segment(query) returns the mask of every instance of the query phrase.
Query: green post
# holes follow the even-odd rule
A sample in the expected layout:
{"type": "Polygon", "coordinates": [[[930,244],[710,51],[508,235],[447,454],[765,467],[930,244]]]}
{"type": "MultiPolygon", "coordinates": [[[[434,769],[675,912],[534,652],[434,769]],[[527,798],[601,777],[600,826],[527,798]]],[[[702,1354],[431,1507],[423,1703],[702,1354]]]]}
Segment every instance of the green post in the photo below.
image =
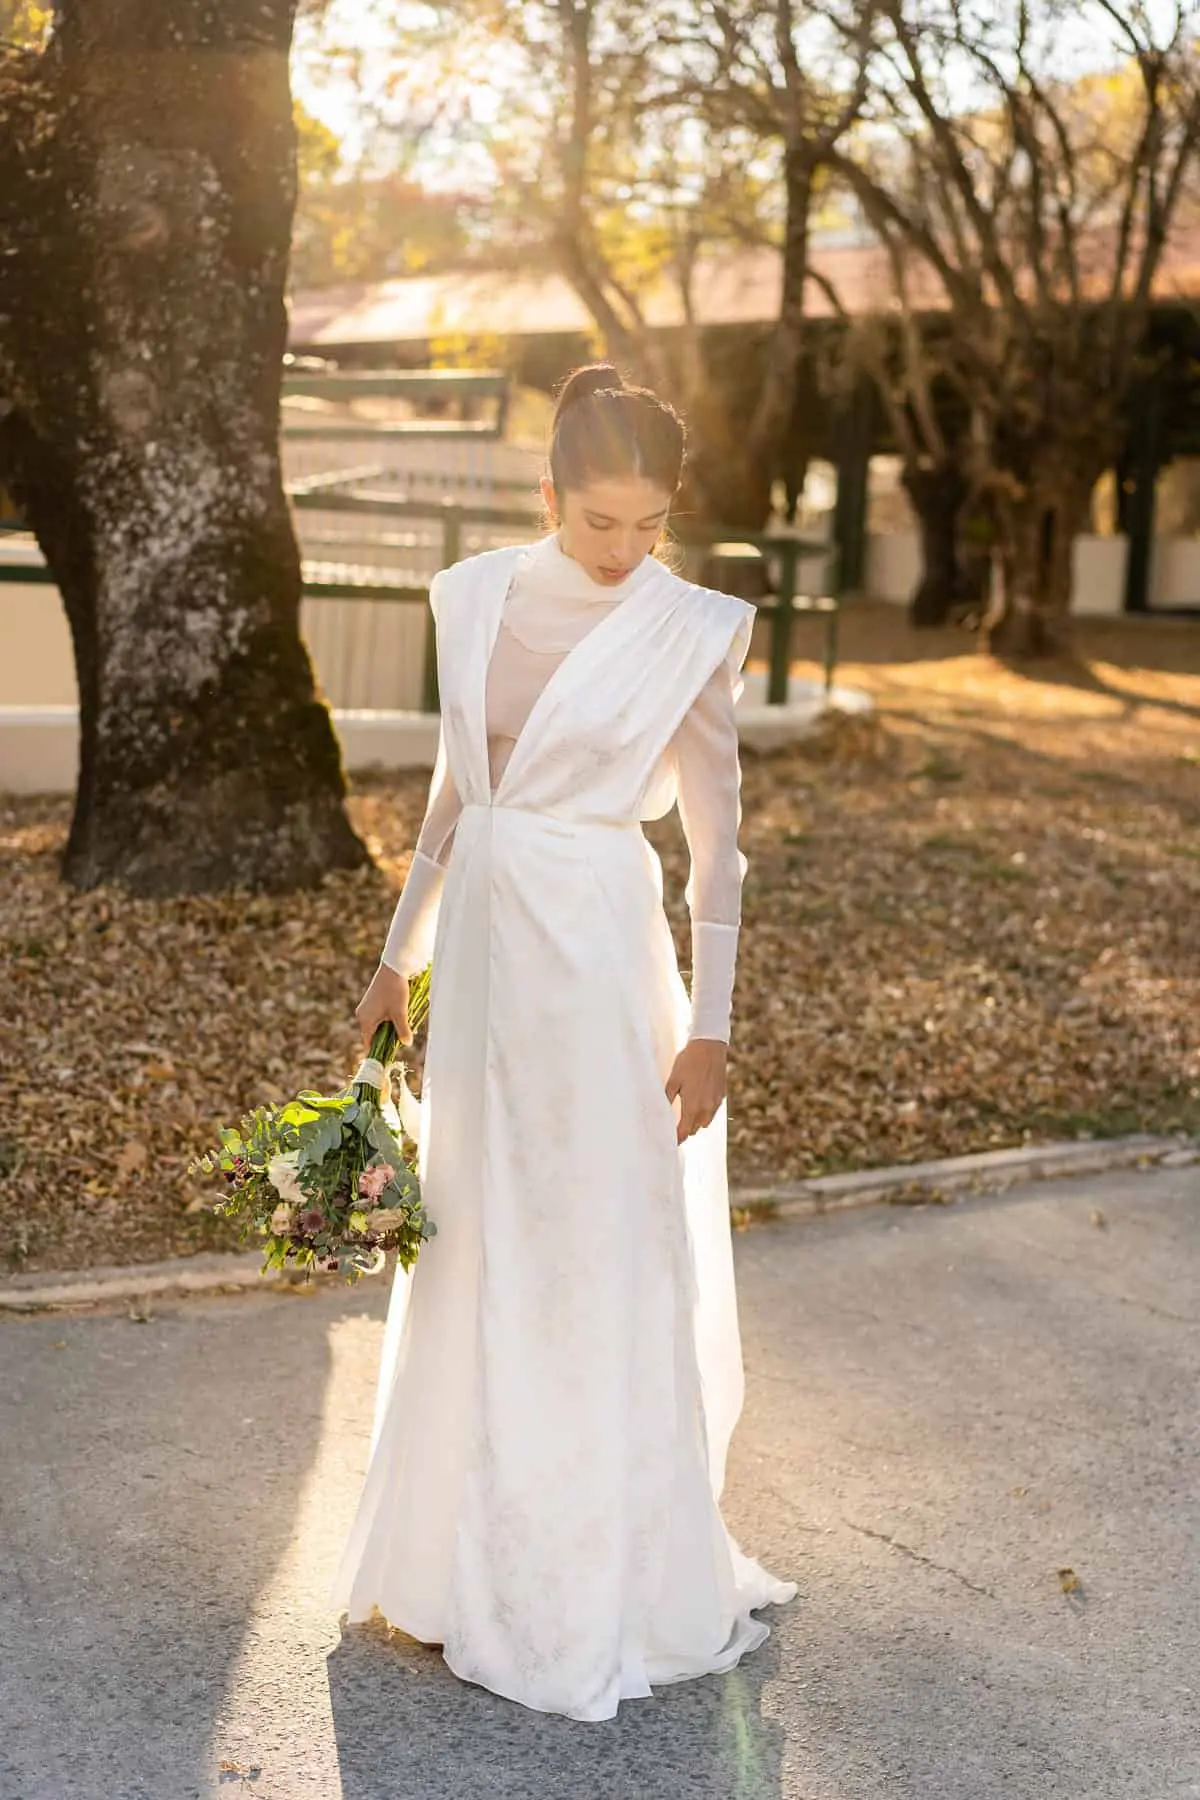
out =
{"type": "Polygon", "coordinates": [[[839,611],[836,601],[832,610],[828,615],[825,644],[824,677],[824,689],[827,701],[832,689],[839,648],[839,611]]]}
{"type": "Polygon", "coordinates": [[[1122,524],[1129,537],[1123,605],[1125,612],[1143,613],[1149,610],[1149,581],[1154,545],[1157,479],[1162,453],[1163,396],[1161,379],[1153,376],[1142,385],[1130,410],[1132,422],[1121,477],[1123,491],[1122,524]]]}
{"type": "Polygon", "coordinates": [[[783,705],[787,703],[798,554],[798,545],[785,538],[771,544],[771,552],[780,558],[780,583],[773,610],[767,700],[770,705],[783,705]]]}
{"type": "Polygon", "coordinates": [[[860,590],[864,581],[867,513],[870,458],[875,436],[877,402],[874,388],[868,377],[862,376],[857,382],[837,424],[836,433],[837,482],[833,525],[839,575],[837,593],[860,590]]]}
{"type": "MultiPolygon", "coordinates": [[[[436,632],[432,611],[427,611],[422,689],[423,693],[422,705],[425,712],[440,711],[440,700],[437,669],[436,632]]],[[[462,547],[462,509],[457,503],[447,503],[442,510],[443,541],[441,567],[449,567],[461,559],[462,547]]]]}
{"type": "Polygon", "coordinates": [[[432,612],[427,609],[422,684],[422,710],[427,713],[436,713],[440,711],[440,701],[437,666],[436,643],[436,632],[432,612]]]}
{"type": "Polygon", "coordinates": [[[446,503],[443,512],[443,550],[442,567],[449,567],[460,560],[462,556],[462,509],[457,503],[446,503]]]}

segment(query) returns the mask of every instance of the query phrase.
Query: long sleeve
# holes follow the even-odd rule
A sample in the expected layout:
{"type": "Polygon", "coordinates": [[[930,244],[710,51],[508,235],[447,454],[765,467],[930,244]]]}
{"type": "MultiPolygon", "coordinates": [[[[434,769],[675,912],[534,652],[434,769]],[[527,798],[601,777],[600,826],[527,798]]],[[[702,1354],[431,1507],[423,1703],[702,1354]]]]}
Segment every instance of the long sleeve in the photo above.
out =
{"type": "Polygon", "coordinates": [[[438,746],[426,810],[409,869],[390,924],[380,962],[405,976],[420,972],[430,961],[445,872],[455,829],[461,810],[461,800],[449,770],[443,732],[440,728],[438,746]]]}
{"type": "MultiPolygon", "coordinates": [[[[389,926],[380,961],[405,976],[420,972],[430,962],[445,871],[462,803],[448,766],[444,727],[440,724],[437,749],[426,808],[409,869],[389,926]]],[[[439,575],[433,577],[428,601],[437,620],[439,575]]]]}
{"type": "Polygon", "coordinates": [[[692,953],[691,1038],[729,1040],[734,976],[741,916],[741,888],[747,862],[736,844],[740,817],[740,773],[733,670],[728,658],[721,663],[680,724],[673,743],[679,810],[690,852],[691,868],[686,894],[691,920],[692,953]]]}

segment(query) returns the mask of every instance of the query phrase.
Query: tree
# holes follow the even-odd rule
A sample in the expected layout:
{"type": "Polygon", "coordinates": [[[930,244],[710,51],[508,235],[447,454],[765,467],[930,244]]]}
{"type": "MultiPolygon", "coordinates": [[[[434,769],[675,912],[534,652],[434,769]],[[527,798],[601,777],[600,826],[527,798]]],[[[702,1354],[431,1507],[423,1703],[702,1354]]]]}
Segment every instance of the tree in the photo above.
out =
{"type": "Polygon", "coordinates": [[[470,253],[470,198],[453,192],[431,193],[400,168],[377,170],[355,164],[347,166],[336,134],[297,103],[295,107],[299,155],[299,189],[292,236],[290,282],[293,292],[340,282],[368,282],[460,266],[470,253]]]}
{"type": "Polygon", "coordinates": [[[366,859],[343,811],[344,786],[336,741],[299,635],[300,568],[278,457],[278,403],[286,327],[283,296],[295,186],[295,143],[286,67],[295,0],[230,0],[218,9],[180,0],[58,0],[53,31],[40,48],[9,51],[0,62],[0,232],[6,279],[0,314],[0,476],[26,512],[62,594],[74,642],[80,696],[81,770],[63,872],[80,888],[111,881],[148,895],[235,886],[289,887],[366,859]]]}
{"type": "Polygon", "coordinates": [[[987,581],[979,544],[963,541],[971,525],[977,540],[990,475],[955,376],[953,348],[939,318],[922,312],[930,297],[928,276],[903,241],[889,235],[883,240],[887,259],[858,266],[856,286],[866,293],[891,290],[886,308],[850,306],[827,267],[815,266],[809,274],[828,299],[843,329],[837,354],[829,356],[824,378],[846,405],[854,384],[865,377],[879,398],[900,458],[902,483],[918,525],[921,549],[920,575],[909,602],[909,620],[918,629],[945,625],[961,609],[977,610],[987,581]]]}
{"type": "Polygon", "coordinates": [[[814,218],[831,156],[854,126],[866,101],[874,22],[873,0],[845,12],[813,1],[703,0],[678,40],[696,74],[683,90],[692,96],[707,130],[737,138],[746,134],[773,154],[776,173],[776,231],[761,233],[763,210],[727,215],[733,240],[774,242],[780,256],[780,292],[747,431],[712,445],[720,460],[710,479],[728,481],[731,470],[742,469],[750,485],[737,522],[762,522],[772,477],[783,473],[781,452],[792,431],[807,348],[805,317],[814,218]]]}
{"type": "Polygon", "coordinates": [[[293,292],[343,282],[374,282],[396,277],[439,272],[463,266],[468,257],[469,243],[465,223],[468,207],[458,196],[431,194],[399,173],[371,175],[349,170],[329,179],[313,178],[302,186],[292,243],[291,282],[293,292]]]}
{"type": "MultiPolygon", "coordinates": [[[[1155,286],[1181,195],[1200,142],[1200,99],[1193,39],[1195,16],[1183,6],[1157,27],[1143,9],[1097,0],[1068,14],[1053,0],[1025,0],[999,13],[983,0],[941,0],[916,14],[908,0],[882,0],[885,26],[874,83],[877,130],[832,159],[887,251],[893,272],[919,263],[937,292],[928,312],[944,315],[944,367],[972,415],[972,446],[982,465],[1001,579],[999,600],[985,623],[993,649],[1020,654],[1042,654],[1061,644],[1070,595],[1072,542],[1086,525],[1094,483],[1115,458],[1130,394],[1138,374],[1155,286]],[[1066,79],[1063,34],[1083,22],[1093,72],[1066,79]],[[1095,74],[1099,50],[1109,67],[1095,74]]],[[[895,306],[911,316],[911,302],[897,281],[895,306]]]]}
{"type": "Polygon", "coordinates": [[[793,422],[805,345],[802,327],[808,239],[823,158],[852,121],[861,102],[864,57],[841,47],[855,36],[850,21],[841,36],[826,26],[816,6],[779,0],[766,10],[753,0],[660,0],[650,6],[630,0],[471,0],[451,6],[433,2],[417,26],[396,24],[406,70],[400,81],[406,122],[422,102],[440,113],[441,133],[484,153],[493,249],[499,259],[532,261],[561,272],[587,307],[606,353],[633,376],[653,383],[681,404],[691,424],[690,499],[712,519],[761,526],[793,422]],[[771,245],[781,259],[779,312],[760,342],[742,351],[731,377],[723,370],[703,321],[703,282],[722,256],[751,242],[771,245]],[[662,329],[666,302],[675,315],[670,333],[662,329]]]}

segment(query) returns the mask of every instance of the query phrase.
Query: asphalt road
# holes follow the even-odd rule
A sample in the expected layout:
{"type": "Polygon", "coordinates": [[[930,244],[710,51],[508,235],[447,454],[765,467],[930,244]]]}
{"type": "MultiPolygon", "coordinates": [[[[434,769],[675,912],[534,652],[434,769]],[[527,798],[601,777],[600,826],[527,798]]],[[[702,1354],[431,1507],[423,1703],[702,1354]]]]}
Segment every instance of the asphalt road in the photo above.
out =
{"type": "Polygon", "coordinates": [[[147,1320],[113,1313],[0,1319],[0,1795],[3,1800],[183,1800],[243,1794],[276,1800],[886,1800],[1197,1800],[1200,1778],[1200,1169],[1066,1180],[947,1207],[887,1208],[749,1231],[738,1243],[749,1388],[725,1509],[742,1541],[801,1588],[763,1649],[728,1676],[677,1686],[599,1726],[541,1717],[455,1680],[436,1653],[359,1628],[342,1637],[323,1597],[362,1473],[385,1295],[382,1285],[161,1303],[147,1320]]]}

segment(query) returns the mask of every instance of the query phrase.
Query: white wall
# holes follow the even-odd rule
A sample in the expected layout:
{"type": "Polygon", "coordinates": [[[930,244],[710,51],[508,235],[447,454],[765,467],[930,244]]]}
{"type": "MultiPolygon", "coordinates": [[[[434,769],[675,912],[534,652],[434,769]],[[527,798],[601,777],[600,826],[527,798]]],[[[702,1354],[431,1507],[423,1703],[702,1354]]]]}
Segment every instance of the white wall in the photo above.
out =
{"type": "MultiPolygon", "coordinates": [[[[416,709],[421,703],[428,610],[422,604],[306,599],[301,607],[301,626],[322,692],[334,707],[416,709]]],[[[0,583],[0,707],[75,706],[78,696],[70,634],[58,590],[50,585],[0,583]]],[[[11,559],[12,544],[0,541],[0,559],[11,559]]]]}
{"type": "MultiPolygon", "coordinates": [[[[24,706],[74,706],[78,699],[70,632],[58,590],[50,585],[0,583],[0,704],[24,706]]],[[[0,558],[6,558],[8,548],[0,538],[0,558]]]]}
{"type": "MultiPolygon", "coordinates": [[[[1072,612],[1084,617],[1121,614],[1129,543],[1126,537],[1082,535],[1074,541],[1072,612]]],[[[907,531],[868,535],[866,554],[865,589],[868,597],[906,605],[919,579],[921,567],[918,533],[907,531]]],[[[1157,538],[1147,587],[1149,608],[1200,604],[1200,538],[1157,538]]]]}
{"type": "Polygon", "coordinates": [[[1123,610],[1124,588],[1128,558],[1128,539],[1123,536],[1101,537],[1084,533],[1073,544],[1073,579],[1072,610],[1083,616],[1118,616],[1123,610]]]}
{"type": "MultiPolygon", "coordinates": [[[[301,623],[323,692],[333,708],[349,766],[359,768],[380,760],[399,766],[431,762],[437,727],[428,719],[412,718],[421,702],[427,610],[419,605],[305,600],[301,623]]],[[[69,791],[74,784],[77,731],[75,712],[77,696],[70,636],[58,591],[50,585],[0,583],[0,791],[69,791]]],[[[1074,610],[1086,616],[1120,613],[1128,545],[1124,538],[1085,537],[1076,540],[1074,610]]],[[[867,592],[874,598],[906,603],[920,572],[916,533],[872,534],[867,544],[867,592]]],[[[1151,568],[1151,605],[1191,604],[1200,601],[1200,540],[1193,538],[1159,539],[1151,568]]],[[[826,576],[821,558],[801,570],[801,587],[819,592],[826,576]]],[[[18,542],[0,539],[0,557],[14,561],[22,552],[18,542]]]]}
{"type": "Polygon", "coordinates": [[[870,598],[906,604],[915,590],[921,571],[919,535],[914,531],[869,533],[867,537],[864,574],[865,591],[870,598]]]}
{"type": "MultiPolygon", "coordinates": [[[[420,704],[428,610],[419,605],[308,599],[302,605],[302,626],[323,692],[333,706],[345,709],[414,709],[420,704]]],[[[70,635],[57,590],[50,585],[0,583],[0,706],[74,706],[76,690],[70,635]]],[[[1074,610],[1081,615],[1116,615],[1121,611],[1128,546],[1126,538],[1083,536],[1076,540],[1074,610]]],[[[869,597],[905,604],[920,574],[919,545],[915,532],[871,534],[866,552],[866,590],[869,597]]],[[[1151,563],[1150,607],[1200,603],[1200,538],[1159,538],[1151,563]]],[[[826,579],[825,559],[811,558],[800,567],[800,585],[803,591],[820,592],[826,579]]],[[[0,539],[0,557],[7,561],[29,552],[12,539],[0,539]]]]}
{"type": "MultiPolygon", "coordinates": [[[[78,720],[75,706],[0,707],[0,793],[70,793],[75,787],[78,751],[78,720]]],[[[332,718],[346,768],[351,772],[433,767],[440,728],[437,716],[413,711],[334,709],[332,718]]],[[[820,681],[792,679],[786,707],[766,704],[766,675],[756,670],[748,674],[738,708],[739,737],[743,743],[760,750],[773,749],[811,731],[828,704],[852,712],[870,712],[874,702],[863,692],[836,684],[827,696],[820,681]]]]}
{"type": "Polygon", "coordinates": [[[1200,537],[1187,537],[1160,537],[1155,542],[1151,566],[1151,605],[1200,605],[1200,537]]]}

